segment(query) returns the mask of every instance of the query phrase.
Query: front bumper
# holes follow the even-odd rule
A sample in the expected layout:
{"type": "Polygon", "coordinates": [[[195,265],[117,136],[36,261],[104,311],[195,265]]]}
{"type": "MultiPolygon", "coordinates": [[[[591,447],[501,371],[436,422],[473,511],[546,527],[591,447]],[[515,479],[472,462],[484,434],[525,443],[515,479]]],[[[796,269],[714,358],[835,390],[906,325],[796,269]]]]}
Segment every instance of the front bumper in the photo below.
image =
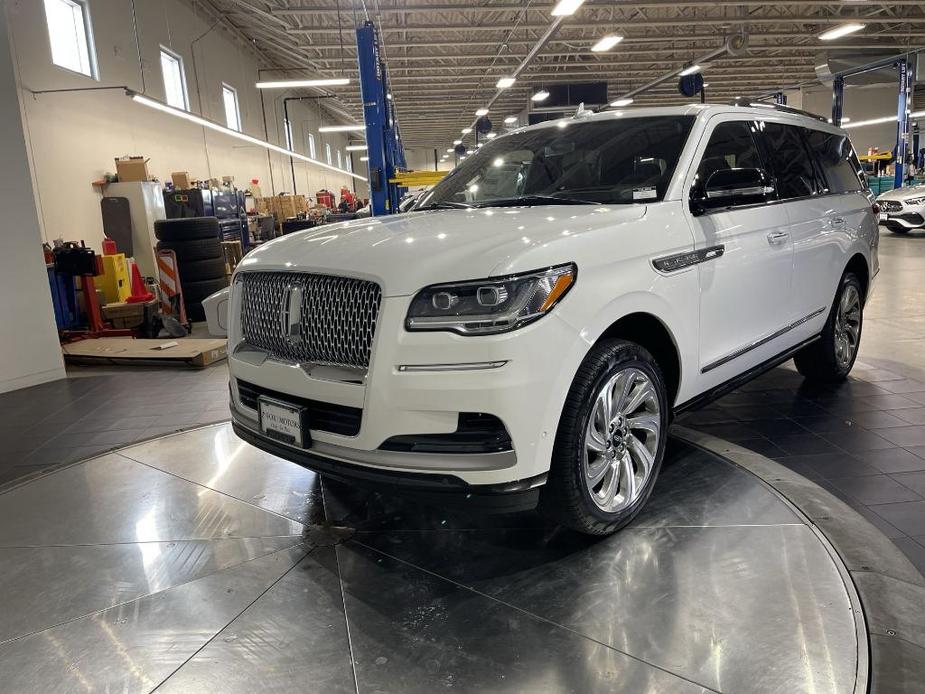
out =
{"type": "Polygon", "coordinates": [[[410,297],[385,297],[382,303],[369,369],[365,374],[350,376],[315,367],[277,361],[235,345],[234,329],[229,342],[232,406],[236,429],[257,446],[329,475],[358,479],[367,477],[393,486],[414,486],[429,477],[428,486],[489,496],[527,481],[529,485],[541,484],[547,471],[565,395],[584,350],[579,334],[554,313],[518,331],[501,335],[470,337],[440,332],[407,332],[403,325],[410,297]],[[255,410],[241,403],[238,380],[284,395],[362,410],[359,428],[353,436],[309,427],[313,444],[305,451],[262,436],[255,410]],[[511,450],[473,453],[429,453],[388,450],[387,442],[395,438],[456,433],[461,413],[480,413],[498,418],[510,436],[511,450]],[[467,366],[490,365],[478,368],[446,368],[431,370],[406,370],[402,366],[467,366]]]}
{"type": "Polygon", "coordinates": [[[232,426],[236,435],[248,443],[275,456],[286,459],[333,479],[355,485],[396,494],[442,508],[509,513],[531,510],[537,508],[541,488],[547,479],[545,474],[527,480],[491,485],[470,485],[455,475],[440,473],[412,473],[352,464],[314,453],[311,449],[298,449],[275,440],[245,425],[233,416],[232,426]]]}
{"type": "Polygon", "coordinates": [[[880,224],[890,229],[911,230],[925,227],[925,205],[920,205],[912,206],[903,204],[900,208],[894,209],[883,209],[880,220],[880,224]]]}

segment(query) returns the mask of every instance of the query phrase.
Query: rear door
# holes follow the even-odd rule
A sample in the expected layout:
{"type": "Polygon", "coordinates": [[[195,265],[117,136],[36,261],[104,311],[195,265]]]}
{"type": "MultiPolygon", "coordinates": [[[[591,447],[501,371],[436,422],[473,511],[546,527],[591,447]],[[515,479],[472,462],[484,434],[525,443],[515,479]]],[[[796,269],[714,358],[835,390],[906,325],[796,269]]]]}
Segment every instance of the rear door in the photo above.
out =
{"type": "Polygon", "coordinates": [[[803,128],[803,134],[824,180],[822,195],[817,201],[816,210],[821,215],[817,234],[801,243],[795,243],[794,266],[794,288],[798,314],[806,315],[820,307],[830,308],[841,276],[847,261],[846,253],[853,239],[862,234],[871,205],[863,189],[856,157],[846,135],[803,128]]]}
{"type": "MultiPolygon", "coordinates": [[[[698,264],[700,279],[700,365],[699,384],[702,391],[726,381],[782,351],[774,336],[787,323],[791,311],[792,247],[786,214],[777,204],[749,204],[708,211],[696,216],[689,208],[686,213],[694,235],[696,249],[716,249],[709,259],[698,264]]],[[[694,158],[697,163],[686,188],[692,195],[698,195],[709,176],[720,170],[730,168],[767,168],[755,140],[755,121],[733,120],[734,116],[721,116],[712,120],[694,158]]]]}
{"type": "Polygon", "coordinates": [[[831,278],[833,264],[837,264],[839,251],[834,234],[844,230],[845,218],[839,214],[838,201],[828,194],[822,173],[803,135],[803,128],[785,123],[767,121],[760,124],[759,139],[763,139],[770,170],[775,179],[779,203],[789,220],[789,230],[793,247],[794,267],[792,291],[793,301],[789,320],[794,326],[795,333],[788,338],[794,343],[799,342],[806,331],[816,332],[825,321],[827,309],[834,295],[834,285],[831,278]]]}

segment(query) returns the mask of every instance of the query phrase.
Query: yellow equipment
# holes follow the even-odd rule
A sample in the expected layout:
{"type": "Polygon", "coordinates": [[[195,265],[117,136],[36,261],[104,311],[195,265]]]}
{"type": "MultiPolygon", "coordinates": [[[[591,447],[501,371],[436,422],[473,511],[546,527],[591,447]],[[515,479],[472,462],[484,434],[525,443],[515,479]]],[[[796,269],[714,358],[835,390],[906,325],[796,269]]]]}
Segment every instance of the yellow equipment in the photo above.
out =
{"type": "Polygon", "coordinates": [[[98,285],[103,291],[106,303],[113,303],[124,302],[131,294],[131,284],[127,261],[124,252],[110,255],[102,255],[103,275],[97,279],[98,285]]]}
{"type": "Polygon", "coordinates": [[[439,182],[449,172],[445,171],[409,171],[397,173],[394,178],[389,179],[389,183],[396,184],[402,187],[411,188],[416,188],[433,185],[439,182]]]}

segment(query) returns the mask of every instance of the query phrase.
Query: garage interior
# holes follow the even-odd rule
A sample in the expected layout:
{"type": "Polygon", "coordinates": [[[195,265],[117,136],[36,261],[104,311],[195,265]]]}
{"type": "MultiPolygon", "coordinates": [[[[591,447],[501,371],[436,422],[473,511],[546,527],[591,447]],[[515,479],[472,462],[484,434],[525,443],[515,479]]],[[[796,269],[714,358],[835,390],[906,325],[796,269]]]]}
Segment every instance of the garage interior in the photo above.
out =
{"type": "Polygon", "coordinates": [[[12,692],[250,692],[254,691],[395,692],[922,692],[925,680],[925,348],[925,217],[882,205],[877,285],[865,307],[864,337],[856,365],[845,383],[809,385],[789,361],[673,423],[664,465],[648,506],[628,527],[610,537],[590,538],[550,524],[532,512],[492,514],[436,506],[326,478],[247,444],[231,431],[225,339],[208,332],[209,296],[225,287],[248,252],[277,237],[360,218],[400,214],[406,197],[436,183],[496,135],[579,111],[712,103],[797,109],[846,128],[866,173],[872,201],[925,184],[925,2],[835,2],[459,0],[5,0],[0,7],[0,199],[3,211],[0,398],[0,689],[12,692]],[[387,89],[376,95],[364,87],[375,74],[388,74],[387,89]]]}

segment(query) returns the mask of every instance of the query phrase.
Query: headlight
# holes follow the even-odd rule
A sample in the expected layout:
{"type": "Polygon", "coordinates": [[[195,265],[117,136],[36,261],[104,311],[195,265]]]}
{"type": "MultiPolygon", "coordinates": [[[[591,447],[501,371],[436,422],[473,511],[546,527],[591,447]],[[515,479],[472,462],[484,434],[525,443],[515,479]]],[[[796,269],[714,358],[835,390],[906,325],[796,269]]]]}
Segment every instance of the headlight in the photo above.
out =
{"type": "Polygon", "coordinates": [[[406,328],[410,331],[422,331],[433,330],[450,331],[465,335],[494,334],[514,330],[542,317],[567,293],[575,281],[577,269],[573,263],[542,270],[505,277],[429,286],[418,293],[412,301],[406,320],[406,328]]]}
{"type": "Polygon", "coordinates": [[[916,206],[925,204],[925,197],[921,197],[919,198],[907,199],[902,202],[906,205],[916,206]]]}

